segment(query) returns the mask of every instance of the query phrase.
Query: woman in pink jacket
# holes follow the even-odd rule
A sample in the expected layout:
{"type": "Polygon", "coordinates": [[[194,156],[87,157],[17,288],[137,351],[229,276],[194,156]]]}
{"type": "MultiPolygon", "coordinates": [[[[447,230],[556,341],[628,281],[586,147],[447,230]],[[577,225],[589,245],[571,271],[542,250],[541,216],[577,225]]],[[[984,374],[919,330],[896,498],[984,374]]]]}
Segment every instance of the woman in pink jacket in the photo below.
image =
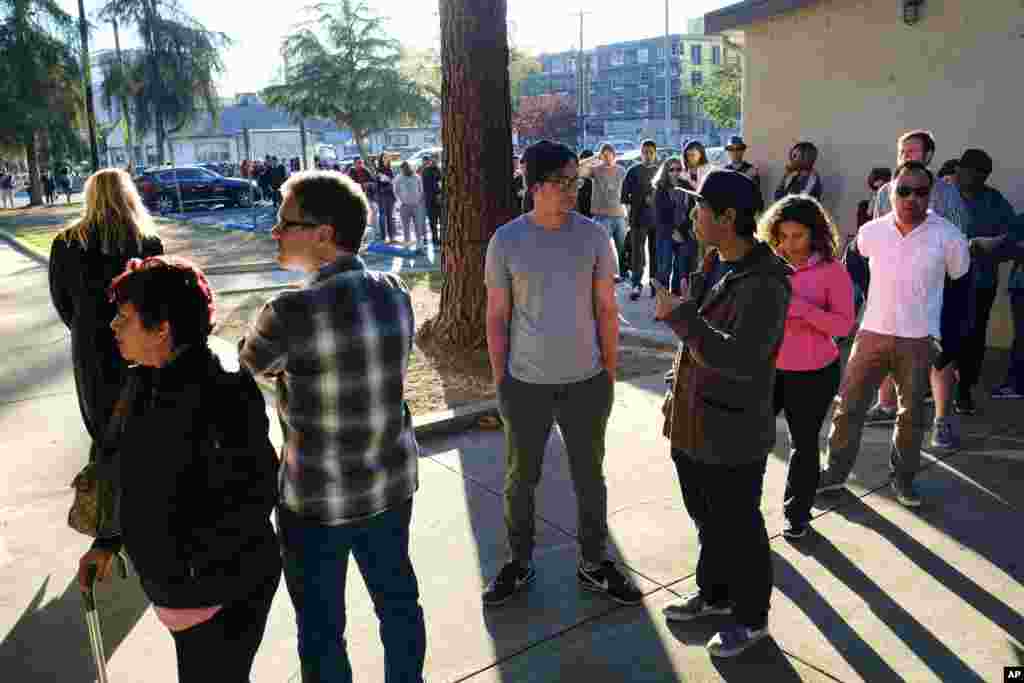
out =
{"type": "Polygon", "coordinates": [[[784,499],[785,526],[782,534],[791,540],[806,536],[820,473],[819,432],[840,383],[839,351],[834,339],[848,336],[854,322],[853,284],[838,256],[838,233],[830,216],[817,200],[807,195],[791,195],[783,198],[770,207],[760,221],[758,235],[795,269],[791,276],[792,294],[785,324],[784,338],[776,361],[777,370],[774,403],[776,414],[784,411],[789,429],[791,449],[784,499]]]}

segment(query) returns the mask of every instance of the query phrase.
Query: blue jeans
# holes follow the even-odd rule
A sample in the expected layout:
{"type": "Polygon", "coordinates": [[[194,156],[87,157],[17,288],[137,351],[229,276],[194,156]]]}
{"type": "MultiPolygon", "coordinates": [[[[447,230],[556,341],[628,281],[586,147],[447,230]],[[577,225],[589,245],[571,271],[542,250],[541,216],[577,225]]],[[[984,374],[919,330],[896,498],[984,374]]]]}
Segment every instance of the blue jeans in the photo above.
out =
{"type": "Polygon", "coordinates": [[[696,243],[692,240],[681,242],[675,242],[670,235],[666,237],[662,236],[657,239],[655,277],[663,285],[674,293],[679,294],[681,290],[681,280],[684,275],[688,277],[694,266],[694,258],[696,254],[696,243]]]}
{"type": "Polygon", "coordinates": [[[390,683],[421,683],[426,641],[424,617],[419,601],[418,585],[409,554],[409,531],[412,509],[411,500],[362,522],[346,525],[326,526],[303,520],[284,508],[278,508],[278,522],[283,551],[286,584],[296,611],[299,655],[304,683],[350,683],[354,677],[345,647],[345,584],[349,554],[354,556],[372,599],[380,624],[380,632],[385,654],[385,682],[390,683]]]}
{"type": "Polygon", "coordinates": [[[598,215],[594,215],[593,220],[604,227],[607,231],[615,246],[616,252],[616,263],[618,263],[624,248],[625,237],[626,233],[626,222],[625,217],[617,217],[598,215]]]}

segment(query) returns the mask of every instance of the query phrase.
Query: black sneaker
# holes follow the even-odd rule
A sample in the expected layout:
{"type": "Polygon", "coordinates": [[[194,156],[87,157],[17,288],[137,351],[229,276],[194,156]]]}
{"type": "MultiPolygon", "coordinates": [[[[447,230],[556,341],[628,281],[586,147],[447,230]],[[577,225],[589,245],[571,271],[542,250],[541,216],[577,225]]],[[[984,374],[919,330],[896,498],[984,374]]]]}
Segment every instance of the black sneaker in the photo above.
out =
{"type": "Polygon", "coordinates": [[[971,416],[976,414],[977,410],[975,402],[971,393],[969,392],[964,392],[963,395],[957,397],[954,403],[954,409],[957,414],[971,416]]]}
{"type": "Polygon", "coordinates": [[[805,523],[798,524],[787,519],[784,524],[784,527],[782,533],[785,538],[792,540],[802,539],[808,534],[808,525],[805,523]]]}
{"type": "Polygon", "coordinates": [[[581,563],[578,568],[577,577],[582,587],[588,590],[603,593],[612,599],[622,604],[631,605],[639,603],[642,599],[643,595],[615,565],[611,560],[605,560],[597,570],[586,570],[581,563]]]}
{"type": "Polygon", "coordinates": [[[507,562],[497,575],[488,585],[482,595],[482,601],[485,606],[495,606],[502,605],[536,578],[536,572],[532,565],[524,567],[519,562],[507,562]]]}

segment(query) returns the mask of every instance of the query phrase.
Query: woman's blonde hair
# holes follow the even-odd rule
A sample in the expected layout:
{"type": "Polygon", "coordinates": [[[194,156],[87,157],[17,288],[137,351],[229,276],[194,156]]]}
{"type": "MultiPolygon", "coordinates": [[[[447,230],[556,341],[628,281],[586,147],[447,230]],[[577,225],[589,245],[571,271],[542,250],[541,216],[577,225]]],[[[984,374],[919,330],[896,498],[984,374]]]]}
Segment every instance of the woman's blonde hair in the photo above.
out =
{"type": "Polygon", "coordinates": [[[141,249],[143,238],[155,233],[155,225],[139,194],[131,177],[123,169],[107,168],[96,172],[87,179],[84,186],[85,199],[83,214],[58,236],[69,242],[77,241],[84,250],[95,239],[104,253],[124,252],[131,242],[141,249]]]}

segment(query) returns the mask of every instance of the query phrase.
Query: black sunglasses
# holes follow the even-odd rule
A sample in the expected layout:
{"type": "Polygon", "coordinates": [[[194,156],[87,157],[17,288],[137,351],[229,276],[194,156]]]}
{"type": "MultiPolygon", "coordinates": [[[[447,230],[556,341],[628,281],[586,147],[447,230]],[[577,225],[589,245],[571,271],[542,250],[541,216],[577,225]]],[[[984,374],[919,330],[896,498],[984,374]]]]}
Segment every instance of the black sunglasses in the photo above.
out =
{"type": "Polygon", "coordinates": [[[929,196],[931,191],[931,187],[917,187],[903,186],[901,185],[896,187],[895,191],[898,196],[902,198],[908,198],[913,194],[920,198],[925,198],[929,196]]]}

